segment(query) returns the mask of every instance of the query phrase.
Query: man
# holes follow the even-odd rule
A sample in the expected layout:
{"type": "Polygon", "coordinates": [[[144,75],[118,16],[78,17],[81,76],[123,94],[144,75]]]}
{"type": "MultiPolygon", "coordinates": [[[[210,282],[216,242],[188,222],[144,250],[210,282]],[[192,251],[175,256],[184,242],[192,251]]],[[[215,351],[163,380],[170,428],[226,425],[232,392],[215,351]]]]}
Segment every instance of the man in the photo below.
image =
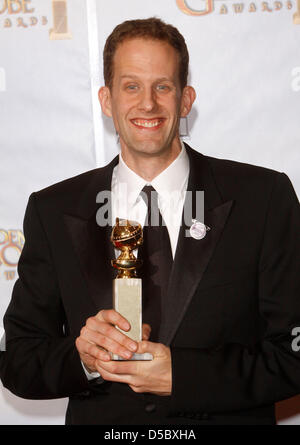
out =
{"type": "Polygon", "coordinates": [[[85,173],[31,195],[24,220],[25,244],[19,264],[19,276],[4,321],[8,346],[0,368],[3,385],[21,397],[38,399],[70,397],[66,421],[71,424],[275,424],[274,403],[300,392],[300,354],[292,348],[292,330],[300,324],[299,285],[299,203],[286,175],[259,167],[203,156],[182,143],[179,138],[179,118],[188,115],[195,98],[194,88],[187,86],[188,54],[184,40],[179,31],[157,19],[124,22],[115,29],[107,41],[104,52],[105,87],[100,89],[99,98],[103,112],[112,118],[120,139],[121,155],[106,167],[85,173]],[[160,274],[161,280],[169,280],[164,291],[162,281],[146,302],[150,307],[158,293],[163,299],[144,316],[143,341],[136,344],[114,326],[127,331],[131,328],[125,318],[112,309],[111,291],[113,272],[109,262],[115,255],[110,240],[111,227],[98,225],[96,196],[102,191],[113,190],[112,215],[118,216],[118,186],[125,182],[131,194],[126,217],[130,217],[138,206],[142,220],[149,210],[139,195],[150,184],[158,194],[158,204],[169,233],[169,245],[165,245],[160,261],[172,251],[170,274],[160,274]],[[164,208],[168,192],[179,191],[176,204],[181,218],[186,190],[193,194],[204,189],[206,233],[204,237],[188,236],[194,213],[189,224],[183,219],[170,222],[164,208]],[[127,360],[134,353],[151,352],[153,361],[112,361],[108,352],[115,352],[127,360]]]}

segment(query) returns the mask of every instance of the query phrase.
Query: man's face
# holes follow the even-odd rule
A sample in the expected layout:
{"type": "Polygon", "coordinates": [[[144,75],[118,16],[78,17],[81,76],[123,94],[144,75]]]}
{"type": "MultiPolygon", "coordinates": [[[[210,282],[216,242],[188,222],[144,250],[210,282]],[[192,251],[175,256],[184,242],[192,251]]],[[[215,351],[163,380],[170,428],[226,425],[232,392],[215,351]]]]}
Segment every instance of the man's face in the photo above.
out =
{"type": "Polygon", "coordinates": [[[182,91],[179,80],[179,57],[177,53],[168,43],[160,41],[135,38],[124,42],[118,46],[114,58],[114,71],[112,89],[105,87],[100,90],[99,96],[103,111],[107,115],[113,117],[115,127],[120,137],[122,153],[136,155],[156,156],[169,151],[179,150],[179,118],[187,115],[190,109],[195,96],[191,97],[191,87],[187,87],[182,91]]]}

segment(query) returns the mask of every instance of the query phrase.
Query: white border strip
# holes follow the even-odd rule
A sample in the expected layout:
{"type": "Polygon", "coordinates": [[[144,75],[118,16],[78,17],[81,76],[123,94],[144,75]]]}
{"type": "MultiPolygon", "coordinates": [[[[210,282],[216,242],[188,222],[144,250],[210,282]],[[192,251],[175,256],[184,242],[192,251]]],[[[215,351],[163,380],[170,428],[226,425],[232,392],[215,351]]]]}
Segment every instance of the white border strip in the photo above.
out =
{"type": "Polygon", "coordinates": [[[96,167],[100,167],[104,166],[106,162],[104,153],[103,138],[103,124],[100,105],[98,99],[98,91],[101,83],[100,70],[100,58],[99,47],[98,32],[97,13],[96,0],[86,0],[87,12],[88,39],[90,63],[91,85],[92,105],[93,119],[95,150],[95,155],[96,167]]]}

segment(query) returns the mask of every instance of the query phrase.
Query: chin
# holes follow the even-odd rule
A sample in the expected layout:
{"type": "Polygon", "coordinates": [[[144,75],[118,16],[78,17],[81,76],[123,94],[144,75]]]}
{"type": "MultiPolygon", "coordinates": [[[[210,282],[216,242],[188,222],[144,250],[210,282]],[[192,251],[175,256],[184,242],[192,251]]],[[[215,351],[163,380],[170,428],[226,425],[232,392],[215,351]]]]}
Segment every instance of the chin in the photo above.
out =
{"type": "Polygon", "coordinates": [[[170,146],[163,142],[159,143],[150,140],[148,141],[143,141],[143,142],[132,145],[132,149],[137,153],[142,153],[146,155],[154,155],[161,154],[169,150],[170,146]]]}
{"type": "Polygon", "coordinates": [[[165,152],[166,152],[166,148],[162,147],[152,147],[148,145],[149,146],[144,147],[140,147],[135,149],[135,152],[141,154],[143,154],[147,156],[152,156],[161,154],[165,152]]]}

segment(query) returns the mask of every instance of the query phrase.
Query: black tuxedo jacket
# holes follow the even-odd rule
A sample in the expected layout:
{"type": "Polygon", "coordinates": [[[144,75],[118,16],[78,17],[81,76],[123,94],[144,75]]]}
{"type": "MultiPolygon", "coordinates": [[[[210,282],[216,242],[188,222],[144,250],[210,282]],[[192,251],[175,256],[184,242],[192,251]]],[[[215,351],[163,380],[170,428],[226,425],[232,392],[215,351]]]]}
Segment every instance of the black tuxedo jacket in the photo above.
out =
{"type": "Polygon", "coordinates": [[[114,253],[110,240],[111,227],[99,227],[96,223],[96,195],[103,190],[110,190],[112,173],[117,157],[107,166],[67,180],[31,195],[24,220],[25,243],[19,263],[19,278],[15,285],[11,301],[4,318],[8,350],[1,356],[1,378],[4,386],[20,397],[34,399],[70,397],[66,420],[70,424],[271,424],[275,422],[274,402],[290,397],[300,392],[300,353],[292,348],[292,330],[300,325],[299,234],[300,220],[299,203],[289,180],[285,174],[245,164],[203,156],[187,146],[190,163],[190,175],[188,187],[190,191],[205,190],[205,222],[211,229],[201,241],[184,235],[190,224],[181,227],[160,334],[160,342],[170,346],[172,357],[172,396],[166,397],[135,393],[125,384],[87,380],[74,342],[88,318],[102,309],[112,307],[112,281],[114,273],[110,263],[114,253]]]}

